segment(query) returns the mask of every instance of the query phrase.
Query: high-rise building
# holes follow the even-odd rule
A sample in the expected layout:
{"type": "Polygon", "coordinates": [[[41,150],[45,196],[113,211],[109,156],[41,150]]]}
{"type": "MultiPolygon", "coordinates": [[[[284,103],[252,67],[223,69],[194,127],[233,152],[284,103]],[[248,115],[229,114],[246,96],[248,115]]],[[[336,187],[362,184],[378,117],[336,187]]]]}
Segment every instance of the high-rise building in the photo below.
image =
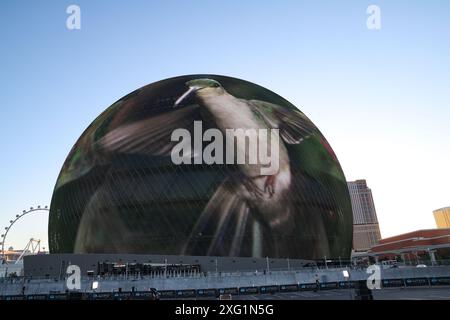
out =
{"type": "Polygon", "coordinates": [[[355,181],[348,182],[348,186],[351,198],[353,214],[353,249],[356,251],[363,251],[367,250],[378,243],[381,238],[380,230],[378,222],[374,203],[371,190],[367,185],[366,180],[357,180],[355,181]]]}
{"type": "Polygon", "coordinates": [[[445,207],[433,211],[434,217],[436,222],[437,228],[450,228],[450,207],[445,207]]]}

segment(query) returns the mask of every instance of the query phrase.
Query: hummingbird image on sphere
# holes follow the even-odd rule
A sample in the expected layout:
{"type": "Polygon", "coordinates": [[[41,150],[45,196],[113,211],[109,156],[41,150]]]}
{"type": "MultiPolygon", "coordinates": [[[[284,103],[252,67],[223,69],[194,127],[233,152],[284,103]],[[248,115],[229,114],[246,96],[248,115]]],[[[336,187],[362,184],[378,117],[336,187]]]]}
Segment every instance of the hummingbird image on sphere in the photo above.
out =
{"type": "MultiPolygon", "coordinates": [[[[261,174],[261,168],[265,165],[258,163],[233,164],[234,170],[218,186],[201,213],[179,254],[194,254],[198,237],[209,233],[209,247],[205,255],[240,256],[243,243],[251,241],[251,257],[262,257],[264,244],[269,241],[274,248],[274,256],[289,256],[287,249],[290,244],[287,236],[295,232],[298,211],[291,197],[293,181],[288,146],[301,143],[317,132],[317,128],[305,115],[296,109],[283,107],[266,101],[242,99],[231,94],[218,81],[208,78],[201,78],[186,81],[187,91],[176,100],[171,111],[121,125],[108,132],[96,142],[98,148],[107,153],[147,154],[154,156],[170,156],[174,143],[171,139],[172,132],[179,128],[184,128],[192,132],[194,122],[200,120],[205,122],[209,127],[218,129],[225,135],[226,129],[275,129],[279,130],[278,171],[268,175],[261,174]],[[246,230],[251,230],[251,239],[245,238],[246,230]],[[224,244],[225,237],[230,243],[224,244]]],[[[93,242],[92,228],[82,226],[92,224],[92,213],[82,216],[77,237],[78,251],[83,251],[83,243],[93,242]]],[[[318,236],[309,244],[316,252],[327,252],[328,248],[327,234],[322,227],[312,231],[318,236]]],[[[100,192],[92,198],[108,198],[100,192]]],[[[87,212],[96,212],[88,204],[87,212]]],[[[112,218],[106,223],[114,223],[112,218]]],[[[250,147],[243,151],[249,153],[250,147]]]]}
{"type": "MultiPolygon", "coordinates": [[[[254,240],[252,256],[260,256],[262,249],[261,236],[261,223],[265,223],[272,229],[287,231],[293,226],[292,216],[293,210],[286,197],[291,181],[289,158],[285,145],[280,142],[278,155],[279,171],[271,175],[261,175],[260,164],[238,164],[239,173],[238,177],[222,183],[213,196],[203,212],[192,233],[191,237],[200,232],[211,218],[218,219],[218,226],[207,254],[212,255],[221,245],[223,235],[220,226],[225,224],[231,213],[236,212],[238,217],[236,231],[231,246],[230,255],[235,255],[241,246],[241,235],[250,212],[254,211],[259,218],[253,222],[253,234],[254,240]]],[[[314,131],[315,127],[301,113],[293,111],[287,112],[281,107],[274,104],[262,101],[239,99],[228,93],[219,82],[211,79],[195,79],[187,82],[188,90],[176,101],[175,105],[179,104],[190,95],[194,94],[200,106],[208,110],[217,128],[223,132],[228,128],[243,129],[279,129],[281,137],[285,143],[294,144],[299,143],[314,131]]],[[[246,148],[247,153],[251,148],[246,148]]]]}

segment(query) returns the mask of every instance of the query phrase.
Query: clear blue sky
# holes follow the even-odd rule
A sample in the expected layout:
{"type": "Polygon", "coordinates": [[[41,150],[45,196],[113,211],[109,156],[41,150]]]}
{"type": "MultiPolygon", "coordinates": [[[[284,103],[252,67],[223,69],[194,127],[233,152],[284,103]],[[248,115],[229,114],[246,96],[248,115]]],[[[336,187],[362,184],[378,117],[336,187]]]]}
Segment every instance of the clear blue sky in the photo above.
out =
{"type": "MultiPolygon", "coordinates": [[[[212,73],[233,76],[260,84],[288,99],[312,119],[331,143],[349,180],[365,178],[372,189],[383,236],[435,226],[431,210],[450,204],[450,2],[442,1],[129,1],[5,1],[0,2],[0,177],[0,226],[6,225],[10,218],[28,206],[50,204],[54,184],[63,162],[73,144],[90,122],[117,99],[143,85],[172,76],[195,73],[212,73]],[[67,30],[66,25],[66,7],[75,3],[81,7],[81,30],[67,30]],[[366,9],[372,3],[381,8],[381,31],[366,29],[366,9]]],[[[33,236],[46,240],[46,214],[24,219],[23,224],[11,232],[8,243],[20,248],[33,236]]]]}

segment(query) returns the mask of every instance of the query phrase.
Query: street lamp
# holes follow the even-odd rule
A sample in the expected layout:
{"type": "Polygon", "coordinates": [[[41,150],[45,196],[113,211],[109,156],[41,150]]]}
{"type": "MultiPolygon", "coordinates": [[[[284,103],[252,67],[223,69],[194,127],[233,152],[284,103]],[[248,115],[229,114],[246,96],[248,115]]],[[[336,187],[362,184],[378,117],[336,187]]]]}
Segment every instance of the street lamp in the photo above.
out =
{"type": "Polygon", "coordinates": [[[167,259],[165,259],[165,263],[164,274],[164,278],[167,278],[167,259]]]}
{"type": "Polygon", "coordinates": [[[218,260],[216,256],[215,262],[216,276],[218,273],[218,260]]]}
{"type": "Polygon", "coordinates": [[[350,275],[348,271],[349,270],[344,270],[342,271],[344,278],[345,280],[346,278],[348,289],[349,287],[350,299],[352,299],[352,297],[350,283],[350,275]]]}

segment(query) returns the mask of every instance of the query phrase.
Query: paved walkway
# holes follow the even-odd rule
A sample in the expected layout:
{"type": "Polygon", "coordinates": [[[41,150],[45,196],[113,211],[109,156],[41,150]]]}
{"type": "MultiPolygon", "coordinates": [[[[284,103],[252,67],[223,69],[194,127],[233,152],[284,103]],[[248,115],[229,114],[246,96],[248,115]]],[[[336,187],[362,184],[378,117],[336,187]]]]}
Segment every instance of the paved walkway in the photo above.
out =
{"type": "MultiPolygon", "coordinates": [[[[378,290],[373,290],[373,294],[374,300],[450,300],[450,287],[440,287],[438,288],[409,288],[405,289],[397,288],[382,289],[378,290]]],[[[282,293],[239,296],[232,297],[236,300],[349,300],[353,299],[353,291],[342,289],[330,290],[315,292],[311,291],[282,293]]]]}

